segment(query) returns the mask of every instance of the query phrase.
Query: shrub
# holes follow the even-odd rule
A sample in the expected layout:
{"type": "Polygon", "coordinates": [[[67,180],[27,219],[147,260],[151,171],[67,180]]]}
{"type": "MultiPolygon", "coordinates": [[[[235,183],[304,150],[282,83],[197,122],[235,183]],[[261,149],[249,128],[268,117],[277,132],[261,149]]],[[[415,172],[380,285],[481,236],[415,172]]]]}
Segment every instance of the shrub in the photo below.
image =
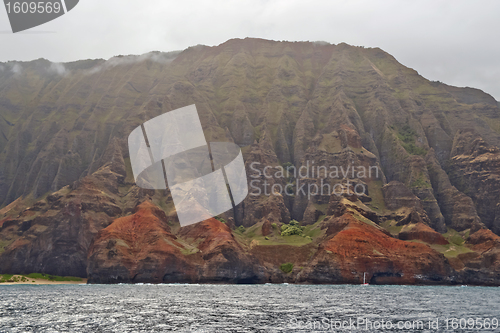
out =
{"type": "Polygon", "coordinates": [[[280,266],[280,270],[283,271],[283,272],[288,274],[288,273],[292,272],[293,268],[293,263],[285,263],[281,265],[280,266]]]}
{"type": "Polygon", "coordinates": [[[272,228],[276,229],[277,228],[277,224],[275,223],[273,223],[271,224],[272,228]]]}
{"type": "Polygon", "coordinates": [[[305,228],[306,227],[300,226],[299,227],[299,222],[295,220],[291,220],[289,224],[283,224],[281,227],[281,236],[302,235],[305,228]]]}
{"type": "Polygon", "coordinates": [[[287,226],[281,233],[282,236],[300,235],[302,234],[302,230],[300,227],[292,226],[287,226]]]}
{"type": "Polygon", "coordinates": [[[215,217],[215,219],[216,219],[222,223],[226,223],[225,219],[221,217],[217,217],[219,216],[215,217]]]}
{"type": "Polygon", "coordinates": [[[244,233],[246,230],[246,228],[242,225],[240,225],[237,229],[237,231],[241,232],[239,233],[244,233]]]}
{"type": "Polygon", "coordinates": [[[265,236],[265,240],[269,240],[269,237],[267,236],[265,236]]]}

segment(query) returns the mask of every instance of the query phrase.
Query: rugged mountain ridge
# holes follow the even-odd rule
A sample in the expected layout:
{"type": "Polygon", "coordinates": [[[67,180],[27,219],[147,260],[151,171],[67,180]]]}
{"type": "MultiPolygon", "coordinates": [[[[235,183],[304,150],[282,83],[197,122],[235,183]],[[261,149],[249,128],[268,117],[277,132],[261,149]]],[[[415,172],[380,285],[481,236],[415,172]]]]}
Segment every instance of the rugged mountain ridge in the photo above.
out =
{"type": "Polygon", "coordinates": [[[373,283],[460,283],[499,284],[497,235],[500,231],[498,176],[498,152],[500,124],[498,103],[490,96],[476,89],[452,87],[438,82],[430,82],[380,49],[302,42],[278,42],[255,39],[231,40],[216,47],[196,46],[180,52],[150,54],[56,65],[45,60],[0,64],[0,201],[5,206],[0,212],[0,271],[14,273],[37,271],[61,275],[89,276],[91,282],[195,281],[200,282],[289,282],[358,283],[363,270],[369,273],[373,283]],[[283,188],[288,183],[322,186],[323,182],[350,190],[360,183],[365,192],[345,195],[253,195],[222,217],[227,225],[213,219],[186,230],[179,228],[169,192],[141,190],[133,184],[126,140],[131,130],[143,122],[165,112],[193,103],[197,106],[207,141],[232,141],[242,146],[249,180],[261,180],[256,187],[264,191],[263,181],[283,188]],[[376,166],[379,173],[369,176],[350,174],[335,178],[322,174],[265,178],[264,166],[305,166],[309,163],[323,167],[376,166]],[[299,221],[304,228],[302,235],[282,236],[279,228],[293,219],[299,221]],[[279,261],[295,263],[295,268],[288,274],[279,269],[279,261]],[[484,241],[490,245],[488,254],[477,250],[484,241]],[[489,237],[472,237],[487,232],[489,237]]]}

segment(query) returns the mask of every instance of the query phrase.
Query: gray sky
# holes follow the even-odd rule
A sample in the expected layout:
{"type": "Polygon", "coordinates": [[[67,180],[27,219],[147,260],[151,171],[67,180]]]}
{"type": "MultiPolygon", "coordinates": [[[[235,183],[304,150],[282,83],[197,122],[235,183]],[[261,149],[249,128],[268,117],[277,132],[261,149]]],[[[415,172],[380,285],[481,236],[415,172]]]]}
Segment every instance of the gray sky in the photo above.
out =
{"type": "Polygon", "coordinates": [[[415,1],[397,0],[392,1],[354,0],[299,1],[295,0],[213,0],[156,1],[150,0],[80,0],[79,4],[67,14],[51,22],[24,32],[11,34],[5,8],[0,8],[0,61],[17,60],[32,60],[42,57],[55,62],[62,62],[92,58],[108,58],[121,54],[140,54],[155,50],[164,51],[180,50],[198,44],[217,45],[231,38],[256,37],[277,40],[302,41],[325,41],[336,44],[342,42],[370,47],[380,47],[394,56],[403,64],[414,69],[430,80],[437,80],[453,85],[480,88],[500,101],[500,1],[475,1],[449,0],[415,1]]]}

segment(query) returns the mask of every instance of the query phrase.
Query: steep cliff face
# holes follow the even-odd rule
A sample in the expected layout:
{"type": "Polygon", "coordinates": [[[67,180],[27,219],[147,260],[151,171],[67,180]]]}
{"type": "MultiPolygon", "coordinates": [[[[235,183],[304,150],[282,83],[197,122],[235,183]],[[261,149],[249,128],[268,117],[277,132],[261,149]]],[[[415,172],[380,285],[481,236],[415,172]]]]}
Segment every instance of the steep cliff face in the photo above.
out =
{"type": "MultiPolygon", "coordinates": [[[[380,49],[304,42],[278,42],[255,39],[232,40],[215,47],[197,46],[178,52],[115,57],[109,60],[92,60],[63,64],[64,71],[55,71],[52,63],[42,59],[26,63],[9,62],[0,73],[0,205],[0,272],[14,273],[43,272],[60,275],[88,276],[91,282],[199,281],[244,282],[283,281],[300,282],[358,282],[361,273],[368,272],[373,283],[498,283],[494,265],[474,266],[472,257],[487,240],[477,235],[500,233],[499,147],[500,141],[500,110],[494,98],[478,90],[430,82],[380,49]],[[143,190],[134,186],[126,139],[131,130],[158,114],[196,103],[207,141],[231,141],[242,147],[251,194],[240,204],[220,217],[227,223],[211,220],[180,229],[170,192],[143,190]],[[282,236],[280,231],[293,220],[299,221],[303,228],[297,234],[282,236]],[[278,268],[286,261],[296,265],[290,274],[278,268]],[[295,172],[303,168],[309,171],[306,175],[295,172]],[[367,246],[356,246],[363,238],[367,246]],[[353,246],[351,253],[341,249],[353,246]]],[[[493,249],[485,263],[496,255],[493,249]]]]}
{"type": "Polygon", "coordinates": [[[494,232],[500,234],[500,152],[498,147],[489,145],[485,140],[475,133],[470,131],[461,131],[456,134],[452,151],[452,157],[449,163],[448,168],[451,182],[456,184],[457,188],[467,195],[471,197],[476,207],[478,215],[483,223],[494,232]]]}

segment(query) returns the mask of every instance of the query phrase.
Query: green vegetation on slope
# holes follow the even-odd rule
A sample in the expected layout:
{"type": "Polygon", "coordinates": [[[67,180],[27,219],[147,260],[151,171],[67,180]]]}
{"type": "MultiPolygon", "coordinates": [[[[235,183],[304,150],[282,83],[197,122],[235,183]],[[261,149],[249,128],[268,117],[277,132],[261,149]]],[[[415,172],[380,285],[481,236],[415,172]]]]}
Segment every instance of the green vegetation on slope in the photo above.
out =
{"type": "Polygon", "coordinates": [[[274,222],[272,226],[274,232],[266,236],[262,235],[262,222],[256,224],[248,228],[240,226],[235,229],[233,234],[237,240],[241,243],[249,245],[249,244],[262,245],[284,245],[301,246],[306,245],[312,242],[312,239],[320,235],[322,230],[320,228],[316,228],[319,222],[309,226],[298,226],[299,222],[292,220],[290,224],[282,224],[283,233],[274,222]]]}
{"type": "Polygon", "coordinates": [[[398,138],[401,140],[403,148],[410,154],[412,155],[416,155],[425,156],[427,152],[424,148],[415,145],[415,140],[417,133],[412,129],[411,129],[409,125],[404,125],[398,132],[398,138]]]}
{"type": "Polygon", "coordinates": [[[280,270],[284,272],[285,273],[291,273],[293,269],[293,263],[285,263],[280,265],[280,270]]]}
{"type": "Polygon", "coordinates": [[[452,258],[456,257],[460,254],[471,252],[473,252],[472,250],[465,246],[460,246],[455,244],[449,243],[451,244],[443,245],[433,244],[429,245],[431,248],[441,253],[446,257],[448,258],[452,258]]]}
{"type": "Polygon", "coordinates": [[[82,281],[82,279],[78,277],[65,276],[65,277],[53,275],[50,275],[42,273],[33,273],[26,275],[28,278],[35,279],[43,279],[53,281],[82,281]]]}

